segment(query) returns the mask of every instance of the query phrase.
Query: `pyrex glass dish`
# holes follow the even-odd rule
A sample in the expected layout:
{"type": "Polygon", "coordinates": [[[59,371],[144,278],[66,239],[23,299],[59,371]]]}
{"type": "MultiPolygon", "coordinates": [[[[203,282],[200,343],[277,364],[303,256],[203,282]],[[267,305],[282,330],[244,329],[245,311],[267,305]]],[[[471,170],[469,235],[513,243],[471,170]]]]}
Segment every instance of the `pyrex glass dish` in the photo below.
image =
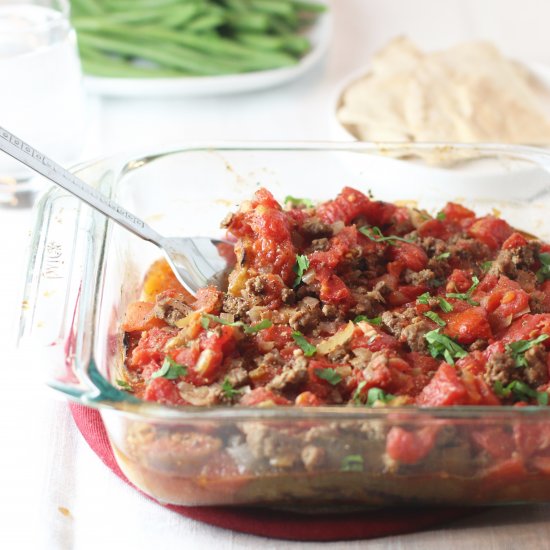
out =
{"type": "MultiPolygon", "coordinates": [[[[104,219],[60,189],[50,189],[38,206],[21,326],[20,344],[43,365],[49,384],[76,401],[100,409],[119,466],[133,483],[159,501],[178,504],[344,504],[381,505],[427,503],[457,504],[506,503],[550,500],[550,407],[451,407],[426,409],[349,407],[177,408],[141,401],[115,387],[124,358],[124,343],[120,323],[129,302],[138,298],[145,271],[160,251],[104,219]],[[392,461],[385,452],[389,431],[396,428],[408,438],[435,438],[434,450],[405,464],[392,461]]],[[[372,192],[379,200],[407,202],[434,212],[450,200],[459,201],[478,212],[499,214],[516,228],[549,240],[550,154],[536,149],[493,145],[299,144],[210,144],[103,159],[76,167],[76,173],[169,236],[220,235],[219,222],[262,184],[281,199],[288,194],[322,200],[333,197],[345,185],[372,192]],[[446,168],[394,159],[405,154],[447,161],[446,168]],[[469,156],[469,162],[448,163],[469,156]]]]}

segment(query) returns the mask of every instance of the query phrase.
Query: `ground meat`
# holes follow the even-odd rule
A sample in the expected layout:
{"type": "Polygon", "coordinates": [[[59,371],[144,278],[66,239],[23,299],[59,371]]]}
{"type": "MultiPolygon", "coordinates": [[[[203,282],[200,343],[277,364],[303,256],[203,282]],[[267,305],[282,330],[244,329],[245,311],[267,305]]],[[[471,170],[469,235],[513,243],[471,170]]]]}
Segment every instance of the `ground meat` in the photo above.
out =
{"type": "Polygon", "coordinates": [[[488,341],[484,339],[476,339],[469,347],[469,351],[484,350],[488,345],[488,341]]]}
{"type": "Polygon", "coordinates": [[[155,316],[166,321],[170,325],[174,326],[176,322],[185,317],[194,310],[185,301],[186,297],[182,294],[176,293],[160,293],[157,297],[155,306],[153,312],[155,316]]]}
{"type": "Polygon", "coordinates": [[[452,236],[449,240],[449,244],[447,250],[452,258],[460,260],[462,263],[469,264],[474,261],[478,261],[490,257],[491,252],[488,246],[480,241],[460,233],[452,236]]]}
{"type": "Polygon", "coordinates": [[[403,273],[403,279],[405,283],[415,285],[429,285],[434,278],[436,277],[434,272],[430,269],[424,269],[418,272],[415,272],[407,268],[403,273]]]}
{"type": "Polygon", "coordinates": [[[547,357],[548,353],[544,345],[538,345],[531,348],[525,352],[524,356],[527,363],[527,366],[522,369],[524,381],[533,386],[537,386],[545,384],[548,382],[548,376],[547,357]]]}
{"type": "Polygon", "coordinates": [[[186,403],[196,406],[210,406],[219,403],[221,392],[219,385],[215,386],[195,386],[189,383],[181,381],[177,385],[179,393],[186,403]]]}
{"type": "Polygon", "coordinates": [[[222,309],[223,312],[229,313],[233,315],[237,321],[246,318],[248,312],[254,304],[252,300],[239,297],[233,296],[229,294],[224,294],[222,309]]]}
{"type": "Polygon", "coordinates": [[[289,316],[289,324],[294,330],[298,330],[302,332],[308,332],[318,325],[323,315],[320,307],[320,303],[318,299],[311,297],[305,297],[298,303],[294,312],[289,316]]]}
{"type": "Polygon", "coordinates": [[[417,316],[416,309],[409,307],[402,312],[392,311],[387,311],[382,314],[382,322],[388,329],[392,335],[399,339],[404,328],[411,323],[412,319],[417,316]]]}
{"type": "Polygon", "coordinates": [[[516,281],[519,283],[523,290],[529,293],[534,292],[536,287],[537,281],[535,272],[518,269],[516,281]]]}
{"type": "Polygon", "coordinates": [[[515,368],[515,361],[508,353],[496,353],[491,356],[491,358],[487,361],[484,376],[485,381],[493,388],[495,382],[499,382],[506,385],[512,381],[512,375],[515,368]]]}
{"type": "Polygon", "coordinates": [[[515,380],[519,380],[531,386],[539,386],[548,382],[547,351],[543,345],[537,345],[527,350],[524,355],[527,365],[524,367],[518,367],[514,358],[508,353],[498,353],[493,355],[487,363],[484,378],[492,387],[496,381],[501,382],[504,386],[515,380]]]}
{"type": "Polygon", "coordinates": [[[242,431],[245,433],[247,445],[253,456],[258,459],[267,460],[271,466],[285,469],[291,467],[301,459],[302,439],[300,432],[298,431],[299,436],[293,435],[294,429],[286,430],[280,427],[272,427],[263,423],[244,422],[241,426],[242,431]]]}
{"type": "Polygon", "coordinates": [[[536,314],[542,313],[546,313],[550,312],[550,307],[549,300],[546,299],[546,294],[541,291],[534,291],[530,293],[529,304],[531,313],[536,314]]]}
{"type": "Polygon", "coordinates": [[[308,363],[303,355],[300,355],[293,358],[289,364],[285,365],[283,372],[275,376],[266,386],[266,388],[274,390],[283,390],[290,386],[297,386],[306,380],[308,363]]]}
{"type": "Polygon", "coordinates": [[[428,320],[421,319],[410,324],[402,329],[400,339],[405,340],[413,352],[427,352],[427,343],[424,337],[426,333],[434,329],[432,325],[428,320]]]}
{"type": "Polygon", "coordinates": [[[531,270],[538,256],[540,245],[537,241],[531,241],[526,245],[518,248],[501,250],[495,259],[492,263],[489,273],[493,275],[498,275],[503,274],[512,279],[518,278],[519,270],[531,270]]]}
{"type": "Polygon", "coordinates": [[[379,281],[371,291],[362,286],[351,289],[352,295],[356,302],[355,306],[351,309],[351,314],[356,315],[366,315],[373,318],[381,305],[385,302],[384,296],[388,291],[387,284],[383,281],[379,281]]]}
{"type": "Polygon", "coordinates": [[[296,298],[294,290],[287,288],[283,288],[281,291],[281,299],[284,304],[294,304],[296,298]]]}
{"type": "Polygon", "coordinates": [[[330,237],[333,235],[333,230],[331,226],[327,224],[322,222],[319,218],[315,217],[310,217],[305,220],[302,224],[300,228],[301,233],[310,238],[315,239],[330,237]]]}
{"type": "Polygon", "coordinates": [[[324,463],[326,455],[325,451],[323,448],[312,445],[306,445],[302,450],[301,454],[301,458],[305,468],[308,471],[314,471],[320,468],[324,463]]]}
{"type": "Polygon", "coordinates": [[[320,239],[314,239],[311,244],[310,248],[311,252],[318,251],[323,251],[327,249],[329,245],[329,240],[326,238],[322,238],[320,239]]]}
{"type": "Polygon", "coordinates": [[[249,382],[249,375],[247,371],[242,365],[245,362],[241,359],[234,359],[231,366],[229,371],[226,376],[226,378],[233,388],[237,388],[241,387],[245,385],[249,382]]]}
{"type": "Polygon", "coordinates": [[[421,237],[416,243],[423,248],[428,256],[430,258],[434,256],[438,256],[448,251],[447,244],[444,240],[433,237],[421,237]]]}

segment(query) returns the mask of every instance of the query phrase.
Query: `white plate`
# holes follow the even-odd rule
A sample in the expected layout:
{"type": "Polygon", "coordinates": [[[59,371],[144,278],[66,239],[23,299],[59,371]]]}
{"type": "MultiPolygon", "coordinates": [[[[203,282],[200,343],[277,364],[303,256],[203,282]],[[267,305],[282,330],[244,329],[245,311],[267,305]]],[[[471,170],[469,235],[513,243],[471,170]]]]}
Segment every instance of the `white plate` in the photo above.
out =
{"type": "Polygon", "coordinates": [[[113,97],[143,97],[196,96],[232,94],[262,89],[278,85],[297,78],[306,72],[322,59],[328,49],[332,31],[332,15],[330,9],[320,15],[316,22],[307,33],[312,45],[311,50],[294,66],[277,69],[230,75],[196,77],[166,78],[113,78],[89,76],[85,76],[84,80],[87,90],[94,94],[113,97]]]}

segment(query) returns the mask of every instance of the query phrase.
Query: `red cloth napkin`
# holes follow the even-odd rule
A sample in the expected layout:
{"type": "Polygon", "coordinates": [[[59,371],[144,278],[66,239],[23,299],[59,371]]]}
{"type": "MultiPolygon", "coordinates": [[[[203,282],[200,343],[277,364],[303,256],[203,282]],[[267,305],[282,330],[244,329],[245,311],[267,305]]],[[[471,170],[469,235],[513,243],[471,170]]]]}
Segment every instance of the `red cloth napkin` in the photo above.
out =
{"type": "MultiPolygon", "coordinates": [[[[193,507],[168,505],[167,508],[181,515],[219,527],[261,536],[300,541],[327,541],[367,539],[414,532],[437,526],[452,520],[474,514],[480,510],[473,508],[391,508],[333,515],[327,514],[304,515],[283,510],[240,507],[217,507],[213,506],[193,507]]],[[[97,411],[80,405],[71,404],[70,408],[76,425],[91,448],[112,471],[127,483],[133,486],[123,474],[115,460],[101,417],[97,411]]]]}

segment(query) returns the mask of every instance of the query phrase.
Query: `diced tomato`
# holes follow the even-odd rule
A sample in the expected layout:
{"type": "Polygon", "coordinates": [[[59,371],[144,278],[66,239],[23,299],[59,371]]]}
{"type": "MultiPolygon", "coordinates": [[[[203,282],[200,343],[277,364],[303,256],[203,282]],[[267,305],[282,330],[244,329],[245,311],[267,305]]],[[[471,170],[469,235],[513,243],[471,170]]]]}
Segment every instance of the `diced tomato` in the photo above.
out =
{"type": "Polygon", "coordinates": [[[484,243],[493,250],[499,248],[513,232],[513,231],[507,222],[503,220],[490,215],[478,219],[469,227],[468,234],[472,237],[484,243]]]}
{"type": "Polygon", "coordinates": [[[263,387],[259,387],[254,389],[250,392],[243,395],[239,402],[240,405],[247,406],[262,406],[285,405],[291,404],[291,402],[285,398],[263,387]]]}
{"type": "Polygon", "coordinates": [[[445,334],[456,340],[462,344],[470,344],[479,339],[490,339],[492,336],[491,328],[488,320],[486,311],[480,307],[472,307],[464,311],[457,313],[450,313],[443,316],[448,325],[444,329],[445,334]]]}
{"type": "MultiPolygon", "coordinates": [[[[422,248],[415,244],[411,243],[399,242],[400,243],[390,247],[389,255],[392,262],[401,266],[401,269],[407,268],[416,272],[422,270],[427,266],[428,260],[426,253],[422,248]]],[[[392,272],[389,265],[388,270],[391,274],[392,272]]]]}
{"type": "Polygon", "coordinates": [[[404,464],[416,464],[427,456],[433,448],[439,428],[437,427],[427,426],[416,431],[409,431],[399,427],[392,427],[388,433],[386,443],[386,452],[390,458],[404,464]]]}
{"type": "Polygon", "coordinates": [[[421,237],[433,237],[441,239],[447,239],[450,234],[445,224],[441,220],[435,219],[431,219],[422,223],[417,229],[418,233],[421,237]]]}
{"type": "Polygon", "coordinates": [[[490,427],[473,430],[470,436],[475,446],[479,449],[487,453],[494,459],[507,459],[511,457],[515,450],[515,442],[512,434],[508,432],[502,427],[490,427]]]}
{"type": "Polygon", "coordinates": [[[520,421],[515,424],[513,428],[513,432],[518,451],[526,458],[532,455],[550,451],[550,426],[545,422],[533,422],[526,419],[525,421],[520,421]]]}
{"type": "Polygon", "coordinates": [[[473,406],[497,406],[501,404],[501,402],[492,389],[485,381],[482,377],[474,375],[471,371],[463,371],[461,379],[466,389],[468,396],[465,404],[473,406]]]}
{"type": "Polygon", "coordinates": [[[178,333],[178,329],[170,327],[157,328],[155,327],[144,333],[138,344],[132,352],[127,362],[129,368],[138,370],[142,367],[153,362],[162,363],[164,356],[163,348],[168,340],[172,338],[178,333]]]}
{"type": "Polygon", "coordinates": [[[464,384],[459,378],[456,370],[450,365],[446,363],[442,363],[432,379],[417,397],[416,403],[421,406],[446,406],[467,404],[468,398],[468,393],[464,384]]]}
{"type": "Polygon", "coordinates": [[[200,351],[199,346],[193,345],[195,346],[180,348],[175,350],[170,354],[175,361],[179,364],[186,367],[194,367],[200,355],[200,351]]]}
{"type": "Polygon", "coordinates": [[[321,285],[319,298],[324,302],[334,304],[350,304],[353,302],[353,298],[349,289],[342,280],[341,278],[327,269],[322,269],[317,271],[316,275],[321,285]]]}
{"type": "Polygon", "coordinates": [[[448,278],[446,286],[446,292],[451,293],[463,293],[467,291],[472,285],[472,274],[471,270],[454,269],[450,276],[448,278]]]}
{"type": "Polygon", "coordinates": [[[510,325],[513,319],[528,312],[529,310],[529,294],[524,291],[517,282],[511,280],[505,276],[501,276],[497,284],[486,298],[482,299],[482,305],[489,313],[489,320],[494,332],[500,331],[510,325]]]}
{"type": "Polygon", "coordinates": [[[397,208],[395,205],[378,201],[372,201],[365,195],[359,191],[349,187],[345,187],[333,201],[329,201],[318,206],[316,210],[317,215],[325,222],[330,224],[338,221],[342,221],[346,224],[348,224],[358,217],[363,216],[371,226],[384,226],[390,223],[397,208]]]}
{"type": "Polygon", "coordinates": [[[316,251],[309,255],[310,266],[316,270],[325,269],[335,269],[349,252],[351,248],[356,246],[358,241],[358,233],[356,227],[344,227],[337,235],[331,238],[327,249],[322,251],[316,251]]]}
{"type": "Polygon", "coordinates": [[[256,339],[261,350],[270,349],[264,344],[273,343],[275,348],[279,350],[283,349],[286,346],[293,343],[291,327],[282,325],[274,325],[257,333],[256,339]]]}
{"type": "Polygon", "coordinates": [[[530,458],[530,463],[540,472],[547,476],[550,475],[550,456],[534,456],[530,458]]]}
{"type": "Polygon", "coordinates": [[[352,349],[361,348],[365,348],[373,352],[379,351],[387,349],[390,350],[394,350],[399,349],[400,345],[396,338],[378,329],[373,328],[372,333],[364,334],[361,332],[356,331],[352,339],[351,345],[352,349]]]}
{"type": "Polygon", "coordinates": [[[395,307],[401,306],[415,301],[420,295],[427,291],[427,287],[423,285],[403,285],[394,291],[390,292],[387,298],[387,301],[390,306],[395,307]]]}
{"type": "Polygon", "coordinates": [[[321,398],[310,391],[306,391],[301,393],[296,397],[295,402],[297,406],[307,407],[312,406],[312,407],[321,406],[325,403],[321,398]]]}
{"type": "Polygon", "coordinates": [[[488,484],[484,483],[480,488],[482,492],[484,486],[494,487],[497,483],[500,485],[508,480],[515,482],[524,478],[527,474],[524,463],[522,458],[517,456],[513,456],[509,458],[490,466],[484,473],[484,482],[489,482],[488,484]]]}
{"type": "Polygon", "coordinates": [[[144,393],[143,398],[148,401],[155,401],[163,404],[172,405],[185,405],[186,403],[181,396],[176,386],[176,382],[162,377],[154,378],[149,381],[144,393]]]}
{"type": "Polygon", "coordinates": [[[307,387],[310,392],[322,398],[328,396],[336,385],[332,385],[329,381],[319,376],[319,373],[329,368],[334,368],[334,365],[323,360],[310,360],[308,367],[308,378],[307,387]]]}
{"type": "Polygon", "coordinates": [[[445,214],[444,221],[447,222],[455,222],[453,223],[461,222],[462,220],[475,218],[475,213],[471,210],[459,204],[450,202],[443,208],[442,212],[445,214]]]}
{"type": "Polygon", "coordinates": [[[502,245],[502,249],[508,250],[509,249],[519,248],[527,245],[527,241],[525,237],[518,232],[514,232],[508,237],[502,245]]]}
{"type": "Polygon", "coordinates": [[[214,287],[210,286],[197,290],[196,299],[192,306],[195,311],[199,311],[207,313],[219,313],[221,307],[223,294],[214,287]]]}
{"type": "Polygon", "coordinates": [[[125,319],[122,324],[122,328],[125,332],[144,331],[156,327],[161,327],[166,326],[165,322],[154,315],[155,304],[140,301],[130,303],[126,311],[125,319]]]}
{"type": "MultiPolygon", "coordinates": [[[[535,338],[543,334],[548,334],[550,337],[550,314],[536,314],[534,315],[526,314],[512,323],[512,324],[502,336],[501,340],[503,344],[520,340],[527,340],[535,338]]],[[[546,347],[550,347],[550,338],[549,338],[543,342],[546,347]]]]}

